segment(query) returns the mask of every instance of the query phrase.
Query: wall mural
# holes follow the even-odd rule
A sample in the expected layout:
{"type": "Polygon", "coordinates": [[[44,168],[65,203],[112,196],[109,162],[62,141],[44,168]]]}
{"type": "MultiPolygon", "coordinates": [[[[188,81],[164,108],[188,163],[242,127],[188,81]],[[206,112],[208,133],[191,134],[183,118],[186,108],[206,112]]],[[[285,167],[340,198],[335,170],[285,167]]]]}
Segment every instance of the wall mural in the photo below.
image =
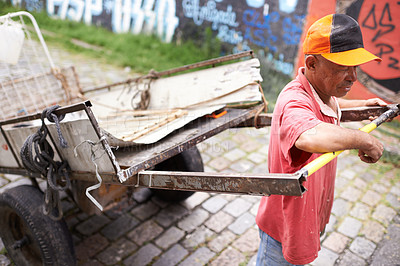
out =
{"type": "Polygon", "coordinates": [[[382,62],[372,62],[359,67],[367,77],[363,83],[376,93],[389,99],[394,98],[397,93],[397,100],[400,93],[400,11],[400,2],[395,0],[378,1],[368,0],[357,0],[350,5],[345,12],[358,20],[363,34],[364,43],[373,53],[382,58],[382,62]]]}
{"type": "Polygon", "coordinates": [[[224,53],[234,53],[251,49],[255,50],[260,58],[266,58],[276,70],[288,75],[292,75],[299,42],[303,31],[303,22],[306,15],[308,0],[257,0],[235,1],[221,0],[217,1],[209,0],[183,0],[181,5],[177,6],[177,10],[180,21],[177,31],[187,38],[194,36],[199,36],[205,27],[210,27],[218,38],[223,42],[224,53]]]}
{"type": "Polygon", "coordinates": [[[227,54],[234,53],[251,49],[255,50],[259,58],[268,60],[273,68],[287,75],[292,75],[294,71],[294,63],[296,58],[298,46],[303,30],[303,23],[307,10],[308,0],[244,0],[240,1],[230,0],[11,0],[14,5],[23,6],[29,11],[46,10],[50,16],[102,26],[118,33],[130,32],[134,34],[143,33],[156,33],[164,42],[171,42],[180,39],[197,39],[200,43],[204,35],[206,28],[211,28],[214,36],[220,39],[222,46],[222,53],[227,54]]]}

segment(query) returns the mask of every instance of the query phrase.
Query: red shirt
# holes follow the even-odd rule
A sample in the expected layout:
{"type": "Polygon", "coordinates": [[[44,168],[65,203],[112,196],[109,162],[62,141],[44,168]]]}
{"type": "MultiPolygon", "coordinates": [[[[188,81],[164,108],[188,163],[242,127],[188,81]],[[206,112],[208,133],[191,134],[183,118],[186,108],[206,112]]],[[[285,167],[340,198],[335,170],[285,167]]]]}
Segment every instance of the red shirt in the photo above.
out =
{"type": "MultiPolygon", "coordinates": [[[[303,185],[309,190],[300,197],[273,195],[261,199],[256,221],[259,228],[282,244],[283,255],[287,261],[293,264],[306,264],[314,261],[320,249],[320,233],[328,222],[334,198],[334,186],[337,161],[335,159],[310,176],[303,185]]],[[[300,68],[297,77],[284,88],[278,98],[273,114],[269,144],[268,167],[270,173],[293,173],[321,155],[305,152],[298,149],[294,145],[299,136],[305,131],[310,129],[322,122],[339,124],[338,117],[334,111],[322,102],[318,95],[311,87],[303,73],[305,68],[300,68]]]]}

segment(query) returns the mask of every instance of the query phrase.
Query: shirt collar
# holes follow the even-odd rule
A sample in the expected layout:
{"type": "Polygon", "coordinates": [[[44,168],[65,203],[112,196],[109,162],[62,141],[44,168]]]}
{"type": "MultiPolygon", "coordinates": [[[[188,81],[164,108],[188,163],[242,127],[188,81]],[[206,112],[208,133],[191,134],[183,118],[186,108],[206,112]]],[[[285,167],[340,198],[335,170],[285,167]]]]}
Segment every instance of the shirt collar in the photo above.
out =
{"type": "Polygon", "coordinates": [[[320,110],[324,115],[335,118],[335,119],[340,120],[341,115],[341,111],[339,107],[338,101],[337,101],[336,97],[332,96],[337,107],[338,112],[337,114],[334,110],[324,103],[316,91],[313,87],[311,83],[308,81],[304,75],[304,68],[302,68],[299,70],[299,74],[301,73],[304,77],[304,78],[307,82],[311,90],[312,94],[314,98],[318,104],[320,108],[320,110]]]}

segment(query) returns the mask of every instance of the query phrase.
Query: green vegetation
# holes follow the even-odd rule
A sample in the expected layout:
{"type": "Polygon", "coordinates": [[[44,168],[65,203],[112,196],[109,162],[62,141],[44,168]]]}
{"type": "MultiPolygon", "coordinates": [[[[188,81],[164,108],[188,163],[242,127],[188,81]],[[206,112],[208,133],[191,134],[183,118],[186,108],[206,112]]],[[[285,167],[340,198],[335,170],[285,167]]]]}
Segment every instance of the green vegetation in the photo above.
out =
{"type": "Polygon", "coordinates": [[[398,167],[400,166],[400,155],[394,152],[389,152],[391,151],[384,150],[384,151],[380,160],[386,163],[392,164],[393,166],[398,167]]]}

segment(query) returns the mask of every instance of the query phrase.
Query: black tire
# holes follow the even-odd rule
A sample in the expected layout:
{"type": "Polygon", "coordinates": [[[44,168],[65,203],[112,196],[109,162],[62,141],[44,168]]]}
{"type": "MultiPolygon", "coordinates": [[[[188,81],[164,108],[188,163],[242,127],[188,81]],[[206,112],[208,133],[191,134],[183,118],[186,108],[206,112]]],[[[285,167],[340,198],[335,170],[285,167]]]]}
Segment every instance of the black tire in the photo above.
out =
{"type": "Polygon", "coordinates": [[[64,220],[54,221],[43,213],[43,206],[44,200],[43,193],[33,186],[24,185],[9,189],[0,195],[0,236],[11,258],[16,265],[76,265],[76,260],[73,246],[72,237],[64,220]],[[23,239],[27,242],[17,249],[15,245],[19,242],[23,239]]]}
{"type": "MultiPolygon", "coordinates": [[[[196,146],[192,148],[187,150],[155,166],[154,170],[161,171],[175,171],[198,172],[204,172],[204,167],[203,162],[199,151],[196,146]]],[[[191,191],[165,190],[161,189],[152,189],[153,193],[159,198],[165,201],[174,202],[182,201],[186,199],[191,196],[195,192],[191,191]]]]}

